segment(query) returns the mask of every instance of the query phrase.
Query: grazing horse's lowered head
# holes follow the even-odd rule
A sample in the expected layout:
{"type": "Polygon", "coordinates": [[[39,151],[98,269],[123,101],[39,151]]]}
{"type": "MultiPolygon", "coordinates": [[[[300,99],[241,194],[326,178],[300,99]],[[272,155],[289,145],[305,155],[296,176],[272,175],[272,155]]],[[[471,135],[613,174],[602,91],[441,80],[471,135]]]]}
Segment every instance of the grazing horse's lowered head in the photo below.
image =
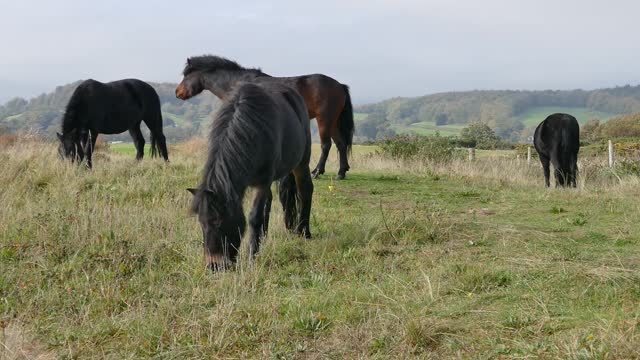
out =
{"type": "Polygon", "coordinates": [[[205,265],[214,272],[223,271],[231,265],[236,259],[238,253],[241,240],[245,232],[246,222],[242,207],[238,206],[242,203],[237,202],[236,206],[228,207],[226,199],[210,190],[197,189],[189,188],[188,191],[193,194],[193,200],[191,212],[198,215],[198,219],[200,223],[203,235],[205,256],[205,265]]]}
{"type": "Polygon", "coordinates": [[[83,148],[80,143],[78,135],[76,130],[75,130],[64,135],[56,132],[57,137],[59,141],[58,152],[60,159],[71,159],[73,163],[75,161],[82,162],[84,159],[84,153],[83,148]]]}

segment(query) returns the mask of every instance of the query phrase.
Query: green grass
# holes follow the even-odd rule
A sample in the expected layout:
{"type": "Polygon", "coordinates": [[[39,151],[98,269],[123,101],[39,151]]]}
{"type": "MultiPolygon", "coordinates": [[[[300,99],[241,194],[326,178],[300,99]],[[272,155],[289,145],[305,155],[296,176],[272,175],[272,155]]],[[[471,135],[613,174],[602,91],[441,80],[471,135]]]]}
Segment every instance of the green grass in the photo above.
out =
{"type": "Polygon", "coordinates": [[[171,164],[148,159],[138,163],[114,145],[109,153],[95,153],[93,172],[57,161],[53,145],[36,143],[0,150],[3,171],[0,176],[0,324],[23,334],[22,343],[31,359],[43,353],[62,358],[472,358],[635,358],[640,344],[640,290],[638,177],[616,177],[597,163],[583,163],[579,190],[544,190],[539,167],[497,157],[443,164],[403,164],[369,155],[376,148],[355,146],[347,181],[331,180],[337,169],[333,151],[324,177],[315,181],[311,241],[298,238],[284,231],[280,206],[274,201],[270,232],[258,257],[252,263],[243,258],[234,271],[213,275],[202,267],[201,231],[196,219],[188,214],[190,196],[185,188],[198,184],[204,151],[186,152],[180,145],[171,147],[171,164]]]}
{"type": "MultiPolygon", "coordinates": [[[[116,144],[109,144],[109,149],[113,152],[119,154],[125,155],[129,155],[135,157],[136,153],[135,147],[133,143],[118,143],[116,144]]],[[[145,144],[145,156],[150,156],[151,150],[150,144],[145,144]]]]}
{"type": "Polygon", "coordinates": [[[605,121],[615,116],[615,114],[613,114],[591,110],[587,108],[557,107],[535,107],[528,110],[517,116],[518,120],[522,121],[525,127],[538,125],[541,122],[548,116],[554,113],[567,113],[573,115],[577,119],[580,124],[583,124],[590,120],[595,118],[601,121],[605,121]]]}

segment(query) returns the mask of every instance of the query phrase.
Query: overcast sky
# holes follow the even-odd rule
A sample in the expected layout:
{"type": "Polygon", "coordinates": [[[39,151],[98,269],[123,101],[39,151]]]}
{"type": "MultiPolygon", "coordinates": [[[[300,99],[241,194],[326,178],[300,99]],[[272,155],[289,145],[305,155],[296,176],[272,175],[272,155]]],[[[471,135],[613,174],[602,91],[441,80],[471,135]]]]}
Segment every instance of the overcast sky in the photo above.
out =
{"type": "Polygon", "coordinates": [[[397,96],[417,96],[436,92],[481,89],[587,89],[640,83],[640,45],[638,41],[640,1],[619,0],[326,0],[198,1],[194,0],[174,1],[130,0],[125,1],[49,0],[0,0],[0,103],[14,96],[28,97],[52,90],[55,86],[86,78],[107,81],[130,77],[157,82],[178,82],[186,57],[207,53],[229,57],[244,66],[259,67],[271,75],[286,76],[320,72],[350,85],[355,103],[362,103],[397,96]]]}

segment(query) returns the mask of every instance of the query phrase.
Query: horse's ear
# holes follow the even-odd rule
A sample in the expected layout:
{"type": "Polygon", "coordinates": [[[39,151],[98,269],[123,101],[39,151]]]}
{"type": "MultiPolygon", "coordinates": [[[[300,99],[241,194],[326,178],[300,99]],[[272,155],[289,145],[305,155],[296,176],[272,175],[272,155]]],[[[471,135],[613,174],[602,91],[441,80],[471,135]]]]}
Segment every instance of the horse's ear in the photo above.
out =
{"type": "Polygon", "coordinates": [[[61,141],[63,141],[63,135],[59,133],[56,132],[57,138],[61,141]]]}
{"type": "Polygon", "coordinates": [[[187,65],[190,66],[191,64],[191,58],[187,58],[187,65]]]}
{"type": "Polygon", "coordinates": [[[199,189],[190,188],[185,189],[190,192],[192,195],[196,195],[196,194],[198,190],[199,189]]]}

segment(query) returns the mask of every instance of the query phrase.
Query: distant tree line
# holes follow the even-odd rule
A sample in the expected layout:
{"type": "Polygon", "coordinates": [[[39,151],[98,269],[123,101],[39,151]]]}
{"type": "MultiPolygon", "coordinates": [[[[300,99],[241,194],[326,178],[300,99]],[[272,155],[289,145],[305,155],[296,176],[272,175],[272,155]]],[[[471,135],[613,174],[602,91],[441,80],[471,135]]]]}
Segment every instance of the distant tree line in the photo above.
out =
{"type": "Polygon", "coordinates": [[[408,125],[419,122],[431,122],[437,125],[479,123],[485,124],[494,130],[499,137],[511,141],[520,141],[533,133],[533,129],[528,129],[515,117],[534,107],[577,107],[615,114],[626,114],[640,112],[640,86],[631,86],[627,86],[589,91],[580,90],[564,91],[479,91],[444,93],[412,98],[395,98],[373,104],[356,107],[357,112],[366,113],[367,117],[359,122],[360,134],[372,139],[379,138],[378,131],[388,128],[388,124],[408,125]]]}
{"type": "MultiPolygon", "coordinates": [[[[516,117],[531,108],[545,106],[580,107],[615,114],[626,114],[640,112],[640,86],[625,86],[613,88],[590,91],[577,90],[566,91],[479,91],[444,93],[412,98],[394,98],[373,104],[356,107],[356,111],[366,115],[356,121],[356,140],[374,140],[396,136],[395,128],[425,121],[440,125],[483,124],[490,128],[498,138],[513,142],[522,141],[533,133],[534,128],[526,128],[516,117]]],[[[59,129],[64,110],[72,93],[80,82],[57,87],[53,92],[29,99],[15,98],[0,106],[0,131],[9,132],[32,129],[52,137],[59,129]]],[[[211,94],[206,92],[186,102],[175,98],[175,84],[163,83],[152,83],[161,100],[166,136],[171,141],[181,140],[197,135],[206,135],[212,114],[219,101],[211,94]]],[[[127,133],[110,138],[130,141],[127,133]]],[[[318,130],[312,125],[313,134],[318,130]]]]}

